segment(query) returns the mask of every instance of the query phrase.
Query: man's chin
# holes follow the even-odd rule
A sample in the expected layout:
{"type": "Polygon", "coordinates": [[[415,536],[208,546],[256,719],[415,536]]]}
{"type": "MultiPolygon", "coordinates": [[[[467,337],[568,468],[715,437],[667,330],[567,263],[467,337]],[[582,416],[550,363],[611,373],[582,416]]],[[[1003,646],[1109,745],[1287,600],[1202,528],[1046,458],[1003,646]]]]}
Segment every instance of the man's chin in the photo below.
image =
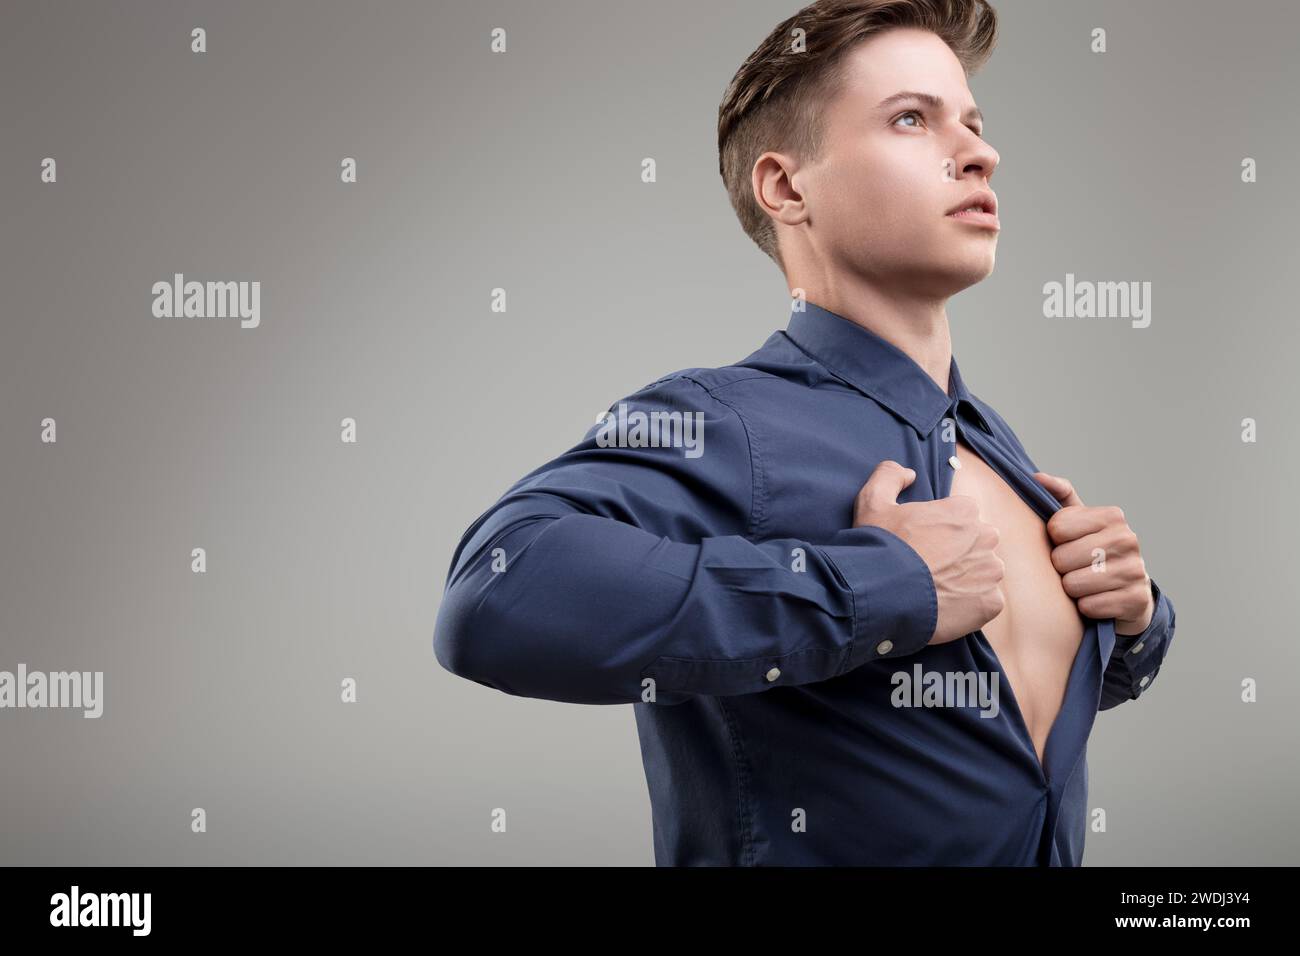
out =
{"type": "Polygon", "coordinates": [[[995,264],[995,254],[991,250],[986,254],[968,257],[958,261],[948,261],[934,272],[934,287],[937,294],[944,296],[952,296],[986,279],[993,272],[995,264]]]}
{"type": "Polygon", "coordinates": [[[908,289],[915,293],[938,298],[949,297],[984,280],[993,272],[995,264],[995,248],[990,244],[984,249],[944,250],[947,254],[911,257],[910,261],[900,257],[884,268],[878,265],[870,271],[863,270],[863,275],[870,275],[870,281],[881,286],[908,289]]]}

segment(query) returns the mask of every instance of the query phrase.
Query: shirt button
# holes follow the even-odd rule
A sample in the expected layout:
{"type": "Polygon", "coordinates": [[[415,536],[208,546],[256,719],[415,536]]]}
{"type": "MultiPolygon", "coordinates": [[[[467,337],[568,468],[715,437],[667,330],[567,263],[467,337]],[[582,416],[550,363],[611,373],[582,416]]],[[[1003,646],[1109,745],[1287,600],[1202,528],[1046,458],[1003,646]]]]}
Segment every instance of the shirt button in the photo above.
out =
{"type": "Polygon", "coordinates": [[[1139,686],[1144,686],[1148,683],[1150,679],[1149,675],[1142,677],[1139,682],[1139,686]]]}
{"type": "Polygon", "coordinates": [[[889,653],[893,647],[892,641],[888,640],[884,640],[877,645],[877,653],[883,655],[889,653]]]}
{"type": "Polygon", "coordinates": [[[961,466],[960,462],[957,456],[953,454],[948,460],[948,462],[952,468],[959,469],[961,466]]]}
{"type": "Polygon", "coordinates": [[[770,682],[774,681],[779,677],[781,672],[778,667],[772,667],[766,674],[766,679],[770,682]]]}
{"type": "Polygon", "coordinates": [[[1143,647],[1145,642],[1138,642],[1135,646],[1131,648],[1130,653],[1137,654],[1143,647]]]}

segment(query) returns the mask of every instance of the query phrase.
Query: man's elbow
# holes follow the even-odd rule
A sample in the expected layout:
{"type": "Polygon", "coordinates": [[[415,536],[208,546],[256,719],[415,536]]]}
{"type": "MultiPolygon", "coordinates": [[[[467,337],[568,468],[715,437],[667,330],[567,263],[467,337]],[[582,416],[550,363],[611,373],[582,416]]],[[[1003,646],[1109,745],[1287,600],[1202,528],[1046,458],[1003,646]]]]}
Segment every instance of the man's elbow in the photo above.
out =
{"type": "Polygon", "coordinates": [[[567,606],[586,606],[581,596],[566,592],[562,600],[546,605],[499,584],[486,592],[458,585],[449,588],[438,611],[433,640],[435,656],[442,667],[453,674],[513,696],[581,704],[630,703],[640,698],[639,657],[629,651],[610,613],[604,612],[605,627],[584,615],[566,613],[567,606]]]}
{"type": "Polygon", "coordinates": [[[433,640],[435,658],[444,669],[458,676],[495,689],[503,690],[499,665],[501,654],[497,642],[503,631],[488,624],[483,601],[476,595],[466,595],[462,589],[451,587],[445,594],[437,615],[433,640]]]}
{"type": "Polygon", "coordinates": [[[514,696],[562,700],[568,699],[566,681],[576,666],[566,651],[573,643],[559,640],[565,621],[550,621],[535,605],[503,582],[486,588],[474,585],[474,578],[465,578],[447,589],[438,612],[433,641],[436,659],[444,669],[458,676],[514,696]]]}

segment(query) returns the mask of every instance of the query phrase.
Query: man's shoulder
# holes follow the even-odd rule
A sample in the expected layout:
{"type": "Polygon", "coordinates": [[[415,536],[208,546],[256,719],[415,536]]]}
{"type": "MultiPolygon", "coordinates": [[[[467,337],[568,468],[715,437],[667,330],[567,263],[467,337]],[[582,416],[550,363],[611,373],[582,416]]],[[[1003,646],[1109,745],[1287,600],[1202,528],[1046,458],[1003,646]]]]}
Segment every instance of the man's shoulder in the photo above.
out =
{"type": "Polygon", "coordinates": [[[639,389],[635,394],[665,387],[676,387],[688,391],[698,388],[711,394],[741,382],[760,380],[775,383],[783,381],[780,377],[769,372],[738,364],[718,367],[690,367],[676,370],[666,374],[639,389]]]}
{"type": "Polygon", "coordinates": [[[669,372],[639,389],[637,394],[656,389],[691,391],[702,390],[726,404],[742,406],[759,398],[766,399],[783,390],[806,387],[808,381],[798,381],[805,372],[801,365],[807,358],[791,347],[780,331],[773,333],[761,347],[733,363],[715,367],[688,367],[669,372]]]}

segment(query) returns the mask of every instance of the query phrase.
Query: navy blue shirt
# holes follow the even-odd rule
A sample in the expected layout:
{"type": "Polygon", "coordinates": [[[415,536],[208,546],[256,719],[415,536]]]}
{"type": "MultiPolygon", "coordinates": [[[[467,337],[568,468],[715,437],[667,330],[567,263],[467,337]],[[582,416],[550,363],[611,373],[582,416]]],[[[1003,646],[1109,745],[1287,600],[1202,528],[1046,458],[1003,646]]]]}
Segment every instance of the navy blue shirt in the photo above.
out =
{"type": "Polygon", "coordinates": [[[1086,747],[1095,715],[1148,690],[1173,639],[1175,608],[1152,579],[1155,612],[1144,633],[1117,637],[1113,620],[1088,620],[1041,764],[999,661],[982,631],[932,646],[938,607],[930,570],[906,541],[881,527],[852,527],[854,498],[880,461],[891,458],[917,472],[898,503],[948,497],[958,435],[1045,520],[1062,505],[1032,476],[1038,469],[1002,416],[968,390],[953,358],[948,395],[906,354],[876,334],[809,302],[757,350],[732,366],[674,371],[619,401],[569,450],[524,476],[468,528],[454,555],[433,638],[438,662],[458,675],[513,695],[589,704],[633,703],[651,804],[655,858],[658,865],[1080,865],[1084,847],[1088,784],[1086,747]],[[899,671],[992,674],[1003,689],[996,714],[973,698],[964,706],[896,706],[899,671]]]}

